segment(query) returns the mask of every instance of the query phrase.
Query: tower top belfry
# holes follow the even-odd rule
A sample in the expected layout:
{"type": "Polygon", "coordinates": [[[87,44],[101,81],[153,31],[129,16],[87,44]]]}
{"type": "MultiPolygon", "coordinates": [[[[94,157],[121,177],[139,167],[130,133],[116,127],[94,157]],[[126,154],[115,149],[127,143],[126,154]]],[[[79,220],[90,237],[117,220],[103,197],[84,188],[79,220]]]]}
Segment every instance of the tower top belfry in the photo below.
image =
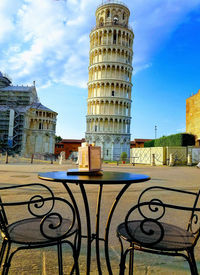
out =
{"type": "Polygon", "coordinates": [[[112,23],[117,23],[118,25],[127,26],[130,14],[130,12],[128,8],[122,2],[116,1],[108,1],[104,3],[103,3],[100,5],[98,7],[95,14],[96,18],[96,26],[108,25],[112,23]]]}
{"type": "Polygon", "coordinates": [[[115,0],[103,2],[96,9],[96,25],[92,30],[90,34],[90,47],[89,70],[87,112],[86,121],[87,119],[86,141],[90,143],[96,143],[97,146],[101,146],[102,151],[101,154],[104,160],[112,160],[119,159],[122,152],[126,152],[129,158],[130,152],[130,126],[131,118],[130,114],[131,108],[131,93],[132,85],[131,81],[132,73],[132,61],[133,53],[132,48],[134,36],[132,29],[128,24],[130,13],[129,9],[121,2],[115,0]]]}

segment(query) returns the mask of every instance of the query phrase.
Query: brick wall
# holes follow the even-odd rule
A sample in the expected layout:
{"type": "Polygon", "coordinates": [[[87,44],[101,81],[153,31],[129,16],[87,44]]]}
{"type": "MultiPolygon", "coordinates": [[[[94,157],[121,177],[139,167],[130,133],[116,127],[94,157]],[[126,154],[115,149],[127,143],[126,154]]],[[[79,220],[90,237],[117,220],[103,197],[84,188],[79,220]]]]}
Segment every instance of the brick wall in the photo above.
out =
{"type": "Polygon", "coordinates": [[[82,142],[84,142],[83,138],[82,140],[62,140],[62,142],[58,143],[55,144],[55,155],[59,155],[61,153],[59,152],[65,151],[65,159],[68,159],[69,157],[72,152],[78,152],[78,147],[80,147],[82,142]]]}

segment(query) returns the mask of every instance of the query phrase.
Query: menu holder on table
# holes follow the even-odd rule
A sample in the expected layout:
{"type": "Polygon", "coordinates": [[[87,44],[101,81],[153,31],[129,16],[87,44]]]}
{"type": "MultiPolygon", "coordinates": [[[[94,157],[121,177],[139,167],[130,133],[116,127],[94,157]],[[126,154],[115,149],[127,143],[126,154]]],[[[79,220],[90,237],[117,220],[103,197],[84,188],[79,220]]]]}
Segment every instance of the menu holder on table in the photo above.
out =
{"type": "Polygon", "coordinates": [[[67,174],[70,175],[102,175],[103,173],[103,171],[101,169],[102,164],[101,157],[101,148],[100,146],[88,145],[87,143],[83,143],[81,147],[78,148],[78,159],[79,165],[78,169],[71,169],[67,171],[67,174]]]}

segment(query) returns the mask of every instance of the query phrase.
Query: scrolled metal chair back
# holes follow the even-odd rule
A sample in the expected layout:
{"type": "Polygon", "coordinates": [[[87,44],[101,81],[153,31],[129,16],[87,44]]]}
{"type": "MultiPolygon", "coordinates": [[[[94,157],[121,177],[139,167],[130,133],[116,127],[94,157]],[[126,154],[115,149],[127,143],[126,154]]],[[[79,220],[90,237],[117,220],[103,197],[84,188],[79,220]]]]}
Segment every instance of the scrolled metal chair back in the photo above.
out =
{"type": "Polygon", "coordinates": [[[8,239],[8,232],[7,230],[8,222],[6,214],[4,207],[2,203],[2,200],[0,196],[0,229],[3,234],[5,234],[5,235],[8,239]]]}
{"type": "MultiPolygon", "coordinates": [[[[9,239],[9,236],[7,228],[9,223],[8,219],[9,220],[7,212],[7,207],[12,206],[23,206],[27,207],[27,210],[30,215],[39,218],[41,218],[47,215],[52,212],[53,207],[54,209],[55,202],[54,195],[52,191],[48,186],[38,183],[30,183],[32,184],[15,185],[4,187],[0,187],[0,192],[3,191],[15,190],[19,188],[23,188],[30,187],[28,188],[36,187],[40,187],[42,192],[44,192],[45,196],[45,197],[43,195],[39,194],[34,195],[30,194],[30,197],[24,201],[10,202],[6,202],[2,201],[2,197],[0,197],[0,229],[3,234],[9,239]],[[48,199],[44,198],[47,197],[48,195],[48,199]]],[[[30,191],[35,192],[34,188],[30,191]]]]}
{"type": "Polygon", "coordinates": [[[196,196],[191,214],[188,225],[188,231],[190,231],[195,237],[195,241],[196,243],[198,239],[200,234],[200,189],[196,196]]]}
{"type": "MultiPolygon", "coordinates": [[[[162,222],[164,217],[169,210],[176,210],[180,211],[184,210],[190,213],[189,224],[184,228],[191,232],[196,238],[196,242],[199,237],[200,225],[199,220],[200,208],[197,208],[199,201],[200,192],[197,193],[188,191],[175,189],[159,186],[154,186],[146,189],[141,193],[138,200],[138,204],[132,207],[128,212],[125,218],[125,224],[126,230],[128,234],[131,239],[137,241],[137,236],[139,236],[140,243],[150,247],[158,243],[163,239],[164,235],[164,230],[162,222]],[[143,197],[150,191],[155,191],[156,189],[164,191],[169,191],[176,192],[191,196],[193,200],[193,204],[190,206],[175,205],[174,203],[167,203],[166,199],[162,200],[159,198],[149,198],[143,201],[143,197]],[[140,221],[137,226],[137,220],[136,218],[134,227],[130,226],[131,222],[131,217],[133,213],[138,213],[140,217],[140,221]],[[142,223],[141,221],[142,216],[142,223]]],[[[152,192],[153,196],[155,196],[156,192],[152,192]]]]}
{"type": "Polygon", "coordinates": [[[42,219],[40,225],[40,231],[43,236],[47,239],[54,240],[62,239],[71,235],[73,231],[74,226],[76,222],[76,215],[75,210],[72,204],[68,201],[62,198],[56,197],[54,197],[55,207],[57,202],[63,204],[62,210],[65,210],[61,212],[53,211],[45,215],[42,219]]]}
{"type": "Polygon", "coordinates": [[[125,227],[130,239],[137,242],[138,241],[142,244],[146,246],[151,246],[156,244],[160,242],[163,238],[164,234],[164,230],[161,223],[159,221],[159,217],[160,217],[163,216],[163,213],[156,218],[151,218],[144,214],[143,207],[146,209],[147,207],[153,210],[153,212],[157,212],[159,208],[159,206],[158,202],[151,203],[147,202],[143,202],[143,203],[138,204],[131,208],[128,212],[125,218],[125,227]],[[132,221],[130,218],[132,214],[135,210],[142,214],[142,221],[140,220],[134,219],[135,226],[131,225],[132,221]]]}

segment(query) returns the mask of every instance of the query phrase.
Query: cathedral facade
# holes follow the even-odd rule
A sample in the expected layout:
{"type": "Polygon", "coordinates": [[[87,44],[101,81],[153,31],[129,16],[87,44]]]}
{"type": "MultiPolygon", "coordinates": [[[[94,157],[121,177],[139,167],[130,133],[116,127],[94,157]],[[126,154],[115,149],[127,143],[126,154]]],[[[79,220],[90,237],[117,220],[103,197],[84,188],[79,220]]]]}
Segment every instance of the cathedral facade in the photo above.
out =
{"type": "Polygon", "coordinates": [[[109,1],[97,7],[96,14],[96,25],[92,30],[90,34],[89,72],[87,108],[86,125],[86,133],[85,138],[88,143],[94,143],[98,146],[101,146],[101,155],[104,160],[118,160],[122,152],[126,152],[129,159],[130,155],[130,134],[131,112],[131,95],[132,85],[131,81],[132,73],[132,64],[133,50],[132,50],[134,35],[130,26],[128,25],[130,13],[129,9],[125,5],[115,1],[109,1]]]}
{"type": "Polygon", "coordinates": [[[55,133],[57,113],[46,107],[40,103],[37,94],[35,83],[31,86],[13,86],[10,78],[6,75],[0,72],[0,152],[5,152],[7,151],[13,154],[20,154],[25,156],[29,156],[32,154],[43,154],[48,153],[53,154],[55,145],[55,133]]]}

